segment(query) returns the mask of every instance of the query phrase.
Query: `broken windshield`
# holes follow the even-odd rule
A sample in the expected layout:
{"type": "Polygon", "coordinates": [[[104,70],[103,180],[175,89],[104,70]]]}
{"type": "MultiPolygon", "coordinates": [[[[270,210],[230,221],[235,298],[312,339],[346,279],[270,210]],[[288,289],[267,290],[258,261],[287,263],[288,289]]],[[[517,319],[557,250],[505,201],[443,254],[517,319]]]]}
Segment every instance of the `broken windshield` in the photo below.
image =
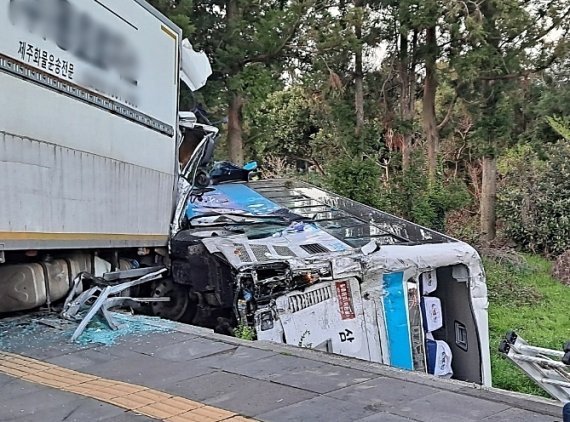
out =
{"type": "Polygon", "coordinates": [[[285,236],[288,234],[298,233],[300,231],[295,228],[296,222],[287,226],[273,222],[266,222],[268,221],[254,224],[246,225],[241,224],[237,225],[227,225],[223,228],[231,232],[243,234],[250,240],[262,239],[272,237],[276,238],[285,236]]]}

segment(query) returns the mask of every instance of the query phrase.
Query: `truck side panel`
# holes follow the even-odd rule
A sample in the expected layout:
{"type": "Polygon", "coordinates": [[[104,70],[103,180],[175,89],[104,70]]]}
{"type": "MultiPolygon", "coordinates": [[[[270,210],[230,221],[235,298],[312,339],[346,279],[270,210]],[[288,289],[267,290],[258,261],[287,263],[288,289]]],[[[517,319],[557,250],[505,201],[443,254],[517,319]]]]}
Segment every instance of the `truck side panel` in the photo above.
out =
{"type": "Polygon", "coordinates": [[[5,250],[161,246],[167,243],[174,199],[177,162],[176,143],[180,30],[143,2],[136,0],[71,0],[52,5],[68,4],[66,9],[41,9],[43,2],[0,0],[0,163],[0,242],[5,250]],[[32,22],[26,11],[28,7],[37,7],[41,20],[32,22]],[[62,18],[67,25],[59,25],[62,18]]]}
{"type": "Polygon", "coordinates": [[[172,175],[147,168],[52,144],[0,132],[0,149],[2,157],[0,164],[0,238],[5,250],[151,246],[166,245],[172,198],[172,175]]]}

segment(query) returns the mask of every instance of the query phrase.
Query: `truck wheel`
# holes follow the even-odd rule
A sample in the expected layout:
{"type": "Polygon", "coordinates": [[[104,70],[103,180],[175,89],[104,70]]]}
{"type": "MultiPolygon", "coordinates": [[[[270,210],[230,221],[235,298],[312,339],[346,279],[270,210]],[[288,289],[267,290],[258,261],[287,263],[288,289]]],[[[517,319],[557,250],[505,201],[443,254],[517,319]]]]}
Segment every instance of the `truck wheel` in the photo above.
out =
{"type": "Polygon", "coordinates": [[[211,180],[209,175],[205,169],[200,168],[197,172],[194,181],[195,188],[196,187],[200,189],[204,189],[207,188],[210,184],[211,180]]]}
{"type": "Polygon", "coordinates": [[[175,283],[169,279],[163,279],[156,283],[152,291],[152,298],[170,298],[170,301],[166,302],[151,302],[151,308],[154,315],[160,317],[175,321],[179,321],[185,314],[189,305],[189,297],[187,289],[183,286],[175,283]]]}

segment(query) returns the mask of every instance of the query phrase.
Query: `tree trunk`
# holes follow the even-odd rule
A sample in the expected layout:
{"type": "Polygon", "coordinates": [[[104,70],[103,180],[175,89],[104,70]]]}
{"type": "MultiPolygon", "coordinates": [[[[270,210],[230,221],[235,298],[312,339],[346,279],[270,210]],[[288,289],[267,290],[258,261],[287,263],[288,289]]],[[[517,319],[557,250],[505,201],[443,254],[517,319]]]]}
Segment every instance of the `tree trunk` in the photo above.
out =
{"type": "MultiPolygon", "coordinates": [[[[228,125],[227,142],[228,154],[230,161],[238,165],[243,165],[244,159],[242,132],[242,109],[244,100],[242,94],[238,92],[230,92],[231,98],[229,103],[228,118],[228,125]]],[[[231,39],[236,36],[236,28],[240,18],[240,12],[238,0],[226,0],[226,27],[228,39],[231,39]]]]}
{"type": "Polygon", "coordinates": [[[239,9],[238,0],[226,0],[226,20],[227,34],[230,38],[236,35],[234,33],[238,21],[240,17],[239,9]]]}
{"type": "Polygon", "coordinates": [[[426,46],[427,50],[426,61],[426,72],[423,101],[423,119],[424,133],[426,137],[428,156],[428,175],[431,181],[435,180],[437,175],[437,164],[439,149],[439,136],[435,106],[436,102],[436,96],[438,84],[437,79],[437,40],[436,27],[433,26],[426,29],[426,46]]]}
{"type": "Polygon", "coordinates": [[[497,176],[496,159],[493,157],[487,156],[482,159],[482,191],[480,204],[481,224],[481,234],[483,240],[489,242],[495,239],[496,235],[496,192],[497,176]]]}
{"type": "Polygon", "coordinates": [[[360,48],[356,55],[356,62],[355,85],[355,101],[356,119],[355,136],[360,139],[362,137],[362,133],[364,125],[364,103],[363,80],[362,57],[362,49],[360,48]]]}
{"type": "Polygon", "coordinates": [[[411,135],[407,133],[402,135],[402,144],[401,148],[402,160],[402,171],[405,173],[410,170],[411,162],[411,135]]]}
{"type": "MultiPolygon", "coordinates": [[[[400,41],[399,64],[399,74],[401,86],[400,95],[400,110],[401,120],[407,122],[412,118],[411,105],[410,97],[413,95],[410,89],[410,77],[408,49],[408,38],[407,34],[400,34],[400,41]]],[[[402,134],[402,144],[401,148],[402,160],[402,169],[404,173],[410,169],[411,157],[411,135],[406,127],[402,134]]]]}
{"type": "Polygon", "coordinates": [[[229,104],[228,121],[228,128],[227,139],[228,153],[230,161],[238,165],[243,165],[244,163],[243,141],[242,136],[242,118],[241,114],[243,105],[243,99],[241,94],[234,94],[229,104]]]}
{"type": "MultiPolygon", "coordinates": [[[[363,80],[364,76],[363,67],[363,57],[362,34],[362,21],[361,14],[359,14],[354,26],[356,39],[357,39],[359,44],[356,48],[355,55],[355,110],[356,118],[355,135],[357,139],[361,139],[364,126],[364,95],[363,80]]],[[[354,0],[354,7],[362,9],[362,0],[354,0]]],[[[358,12],[363,13],[363,9],[358,12]]],[[[360,146],[363,150],[363,145],[360,146]]]]}

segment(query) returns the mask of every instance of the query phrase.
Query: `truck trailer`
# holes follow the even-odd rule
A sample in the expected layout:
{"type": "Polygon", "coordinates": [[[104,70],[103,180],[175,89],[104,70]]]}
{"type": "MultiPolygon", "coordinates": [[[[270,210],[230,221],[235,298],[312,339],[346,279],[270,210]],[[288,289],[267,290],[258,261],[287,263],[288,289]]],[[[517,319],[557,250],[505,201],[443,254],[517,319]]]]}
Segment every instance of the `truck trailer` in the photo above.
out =
{"type": "Polygon", "coordinates": [[[259,340],[281,342],[486,385],[491,384],[485,275],[477,251],[464,243],[313,186],[295,181],[249,181],[248,170],[226,164],[210,165],[217,129],[197,121],[193,113],[179,113],[178,101],[181,78],[194,90],[205,83],[204,57],[193,53],[178,27],[142,0],[64,0],[60,1],[0,0],[0,251],[0,315],[24,311],[55,303],[66,296],[80,273],[98,276],[117,270],[162,266],[169,274],[143,293],[158,300],[141,310],[161,317],[211,328],[232,335],[248,329],[259,340]],[[188,150],[185,140],[201,142],[188,150]]]}
{"type": "Polygon", "coordinates": [[[133,0],[109,1],[58,1],[0,0],[0,101],[1,183],[0,227],[1,251],[26,250],[144,247],[166,247],[175,193],[179,79],[180,30],[145,2],[133,0]]]}
{"type": "Polygon", "coordinates": [[[178,103],[183,50],[181,30],[143,0],[70,0],[60,1],[0,0],[0,195],[0,312],[24,310],[56,301],[66,294],[74,276],[83,270],[100,274],[114,267],[126,269],[138,262],[161,260],[167,253],[171,221],[175,206],[178,172],[178,103]]]}

